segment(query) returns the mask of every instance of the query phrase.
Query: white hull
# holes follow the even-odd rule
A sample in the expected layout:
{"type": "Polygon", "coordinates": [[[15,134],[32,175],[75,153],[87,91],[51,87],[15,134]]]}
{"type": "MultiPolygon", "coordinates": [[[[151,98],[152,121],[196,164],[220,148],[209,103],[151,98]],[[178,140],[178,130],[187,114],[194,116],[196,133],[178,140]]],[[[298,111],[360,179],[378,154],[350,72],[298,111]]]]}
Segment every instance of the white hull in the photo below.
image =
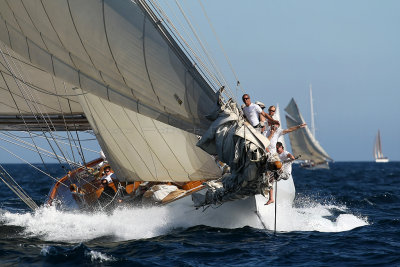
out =
{"type": "MultiPolygon", "coordinates": [[[[184,210],[184,215],[186,220],[196,221],[196,223],[215,227],[234,228],[238,228],[246,226],[257,228],[273,230],[274,228],[275,203],[266,206],[264,205],[268,200],[268,196],[267,198],[261,195],[256,195],[243,200],[239,200],[227,202],[219,206],[212,206],[204,210],[200,208],[196,210],[193,206],[193,203],[190,196],[178,200],[167,205],[173,213],[175,209],[184,210]]],[[[280,206],[292,206],[295,195],[295,187],[291,176],[287,181],[282,180],[278,182],[277,202],[276,200],[278,212],[280,206]]]]}
{"type": "Polygon", "coordinates": [[[375,161],[377,163],[385,163],[389,162],[389,159],[387,158],[376,158],[375,161]]]}
{"type": "Polygon", "coordinates": [[[330,163],[327,162],[323,163],[315,165],[307,164],[309,165],[305,164],[301,164],[300,166],[305,169],[313,170],[322,169],[330,169],[329,164],[330,163]]]}

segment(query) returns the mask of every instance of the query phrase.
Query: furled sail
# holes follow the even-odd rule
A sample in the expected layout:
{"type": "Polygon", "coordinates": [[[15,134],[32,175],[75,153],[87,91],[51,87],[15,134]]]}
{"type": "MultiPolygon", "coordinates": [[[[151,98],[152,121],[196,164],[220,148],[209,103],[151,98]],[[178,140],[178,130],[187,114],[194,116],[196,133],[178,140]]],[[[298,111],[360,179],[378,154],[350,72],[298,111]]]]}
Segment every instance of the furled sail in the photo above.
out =
{"type": "MultiPolygon", "coordinates": [[[[76,115],[81,114],[83,110],[102,147],[121,180],[171,181],[183,181],[205,179],[214,179],[220,175],[220,170],[215,166],[213,158],[195,146],[197,135],[201,135],[209,126],[211,122],[205,117],[213,107],[217,98],[214,91],[168,33],[142,1],[118,0],[92,0],[48,1],[44,0],[22,1],[10,1],[0,0],[0,40],[5,47],[2,51],[3,58],[11,57],[20,61],[20,68],[27,72],[32,71],[32,81],[24,81],[41,94],[39,107],[51,115],[64,114],[64,110],[76,115]],[[49,98],[54,89],[58,95],[62,90],[66,102],[56,107],[50,105],[57,103],[49,98]],[[75,101],[78,95],[80,104],[75,101]],[[61,85],[67,89],[59,90],[61,85]]],[[[14,116],[21,115],[20,111],[35,114],[40,112],[30,110],[29,105],[19,93],[18,85],[12,85],[13,80],[22,79],[4,63],[2,68],[4,95],[8,94],[19,100],[13,105],[1,105],[1,115],[14,116]]]]}
{"type": "MultiPolygon", "coordinates": [[[[329,160],[332,160],[311,133],[307,125],[307,127],[300,129],[289,134],[290,144],[291,142],[292,152],[296,155],[301,155],[301,160],[309,160],[315,162],[316,164],[320,163],[324,163],[329,160]]],[[[305,123],[304,119],[300,113],[297,105],[294,99],[292,98],[285,110],[287,112],[286,119],[287,127],[290,128],[290,127],[305,123]]]]}

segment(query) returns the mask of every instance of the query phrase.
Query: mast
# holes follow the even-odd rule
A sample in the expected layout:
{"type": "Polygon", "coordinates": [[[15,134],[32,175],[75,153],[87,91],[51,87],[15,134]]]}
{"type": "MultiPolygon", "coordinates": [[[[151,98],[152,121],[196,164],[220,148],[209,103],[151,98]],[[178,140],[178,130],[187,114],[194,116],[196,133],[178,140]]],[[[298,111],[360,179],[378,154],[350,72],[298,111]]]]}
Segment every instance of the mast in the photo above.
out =
{"type": "Polygon", "coordinates": [[[310,93],[310,99],[311,115],[311,132],[315,139],[315,129],[314,112],[313,103],[312,90],[312,86],[311,83],[309,87],[310,93]]]}

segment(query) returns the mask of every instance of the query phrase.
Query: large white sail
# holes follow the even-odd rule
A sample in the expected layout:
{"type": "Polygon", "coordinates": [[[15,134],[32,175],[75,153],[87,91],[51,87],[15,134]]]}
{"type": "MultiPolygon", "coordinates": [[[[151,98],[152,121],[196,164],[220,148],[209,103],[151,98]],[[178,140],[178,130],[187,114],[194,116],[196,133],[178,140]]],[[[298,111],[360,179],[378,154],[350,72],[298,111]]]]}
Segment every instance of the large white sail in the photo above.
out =
{"type": "Polygon", "coordinates": [[[144,115],[185,130],[200,133],[208,127],[209,121],[205,119],[204,114],[208,113],[216,99],[214,92],[171,38],[167,37],[161,25],[154,22],[152,17],[142,10],[142,6],[131,1],[99,1],[95,0],[81,1],[37,1],[0,1],[0,38],[8,47],[38,68],[72,85],[124,107],[144,115]]]}
{"type": "MultiPolygon", "coordinates": [[[[301,155],[301,160],[308,160],[312,161],[317,164],[320,163],[324,163],[328,160],[332,160],[330,157],[315,139],[311,132],[308,127],[300,129],[289,134],[289,138],[294,155],[301,155]]],[[[285,110],[287,112],[286,119],[287,127],[289,128],[301,124],[305,123],[304,119],[300,113],[297,105],[294,99],[292,98],[285,110]]]]}
{"type": "MultiPolygon", "coordinates": [[[[112,162],[122,180],[134,180],[183,181],[216,178],[220,173],[219,169],[211,166],[214,159],[195,147],[196,135],[201,134],[209,127],[210,123],[205,116],[209,113],[217,99],[215,92],[155,17],[150,14],[142,1],[85,0],[53,1],[10,1],[0,0],[0,41],[7,47],[1,51],[5,57],[21,58],[22,70],[32,69],[30,86],[45,89],[39,106],[49,114],[63,114],[65,110],[78,114],[83,110],[96,133],[100,144],[112,162]],[[44,96],[50,88],[56,88],[62,86],[67,88],[64,95],[79,95],[78,91],[86,95],[80,97],[80,105],[74,102],[75,107],[69,108],[67,100],[57,111],[55,107],[45,105],[58,102],[44,96]],[[145,135],[142,125],[153,125],[145,135]],[[164,128],[170,134],[160,134],[164,128]],[[108,131],[108,126],[117,132],[108,131]]],[[[21,115],[21,109],[33,115],[41,112],[30,110],[21,97],[14,105],[1,105],[0,115],[21,115]]],[[[7,94],[17,96],[19,88],[12,81],[20,77],[3,63],[2,73],[8,73],[9,77],[3,78],[3,88],[7,88],[7,94]]],[[[64,97],[70,101],[76,101],[76,97],[64,97]]]]}
{"type": "Polygon", "coordinates": [[[171,181],[180,182],[193,180],[214,179],[221,177],[221,171],[217,166],[213,158],[197,146],[198,139],[196,135],[171,126],[115,104],[105,99],[96,96],[90,93],[80,95],[86,113],[101,146],[106,153],[110,162],[119,175],[130,181],[136,180],[151,181],[171,181]]]}

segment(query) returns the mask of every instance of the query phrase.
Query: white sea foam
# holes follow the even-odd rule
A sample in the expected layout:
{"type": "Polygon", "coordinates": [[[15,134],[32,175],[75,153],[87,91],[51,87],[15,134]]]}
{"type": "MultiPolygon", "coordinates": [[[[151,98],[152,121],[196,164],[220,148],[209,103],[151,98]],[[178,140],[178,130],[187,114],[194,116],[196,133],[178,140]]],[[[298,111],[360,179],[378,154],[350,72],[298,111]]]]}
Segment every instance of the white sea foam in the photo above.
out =
{"type": "MultiPolygon", "coordinates": [[[[209,217],[206,213],[185,209],[182,205],[174,207],[130,208],[118,209],[110,215],[99,213],[88,214],[80,212],[74,212],[60,211],[53,207],[42,207],[33,213],[14,213],[3,211],[0,215],[0,219],[4,224],[24,227],[24,235],[31,237],[37,237],[49,241],[82,242],[100,237],[109,236],[116,241],[149,238],[166,234],[175,228],[186,228],[197,225],[207,225],[224,228],[234,228],[248,226],[261,228],[260,219],[255,216],[239,216],[234,219],[217,219],[209,217]]],[[[316,202],[308,201],[296,208],[289,205],[279,205],[277,212],[277,230],[285,232],[296,231],[309,231],[334,232],[347,231],[362,226],[368,225],[367,219],[355,215],[348,211],[344,205],[320,204],[316,202]]],[[[272,203],[268,208],[260,211],[260,217],[266,227],[270,230],[274,229],[274,209],[272,203]]],[[[93,257],[103,257],[93,252],[93,257]]],[[[43,253],[47,252],[45,247],[43,253]]]]}
{"type": "Polygon", "coordinates": [[[50,252],[51,247],[47,245],[44,245],[41,250],[40,254],[43,256],[46,256],[51,253],[50,252]]]}
{"type": "Polygon", "coordinates": [[[116,260],[111,256],[107,256],[106,254],[100,252],[94,251],[93,250],[85,254],[89,256],[90,256],[92,262],[100,262],[100,263],[104,262],[108,262],[116,260]]]}
{"type": "MultiPolygon", "coordinates": [[[[276,227],[277,231],[288,232],[299,231],[339,232],[348,231],[358,227],[368,225],[367,219],[351,213],[345,205],[327,204],[322,204],[309,200],[299,200],[295,208],[290,205],[279,205],[277,208],[277,214],[276,227]]],[[[274,229],[275,218],[274,215],[274,204],[271,204],[268,210],[261,210],[261,218],[268,229],[274,229]]]]}

